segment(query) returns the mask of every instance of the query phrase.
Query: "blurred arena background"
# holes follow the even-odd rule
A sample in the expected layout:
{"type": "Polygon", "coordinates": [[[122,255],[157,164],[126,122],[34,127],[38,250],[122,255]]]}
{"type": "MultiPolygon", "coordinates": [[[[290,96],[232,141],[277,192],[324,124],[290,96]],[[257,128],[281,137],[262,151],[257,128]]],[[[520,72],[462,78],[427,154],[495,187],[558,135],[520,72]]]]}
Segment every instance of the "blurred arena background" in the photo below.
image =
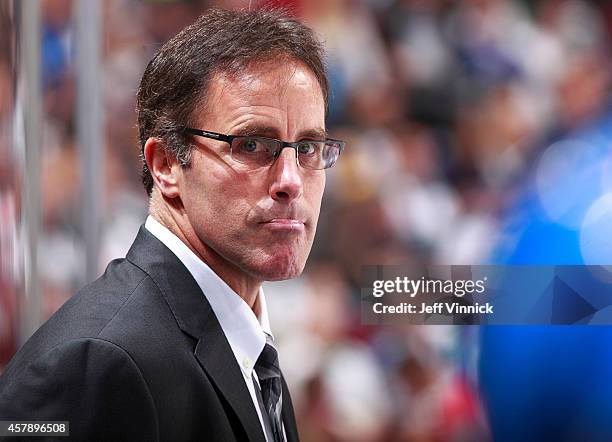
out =
{"type": "MultiPolygon", "coordinates": [[[[333,137],[347,140],[347,148],[336,167],[330,171],[315,245],[304,276],[296,280],[266,285],[275,333],[280,341],[281,362],[291,387],[303,441],[612,441],[612,332],[609,327],[507,327],[445,326],[363,327],[359,317],[361,265],[411,263],[462,264],[612,264],[612,153],[611,60],[612,2],[577,0],[512,1],[508,0],[252,0],[250,7],[283,6],[314,28],[327,47],[331,94],[328,128],[333,137]]],[[[145,216],[148,202],[140,180],[135,114],[135,92],[146,63],[161,44],[209,7],[246,8],[250,1],[0,0],[0,370],[28,335],[82,285],[100,275],[109,260],[124,256],[145,216]]]]}

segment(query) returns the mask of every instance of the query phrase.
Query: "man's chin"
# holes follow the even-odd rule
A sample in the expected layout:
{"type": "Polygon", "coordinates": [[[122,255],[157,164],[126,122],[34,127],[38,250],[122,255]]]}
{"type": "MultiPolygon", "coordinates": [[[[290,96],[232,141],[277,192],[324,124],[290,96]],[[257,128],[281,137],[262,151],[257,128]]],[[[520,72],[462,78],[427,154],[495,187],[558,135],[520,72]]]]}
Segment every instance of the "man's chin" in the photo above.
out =
{"type": "Polygon", "coordinates": [[[262,281],[279,281],[291,279],[295,278],[301,275],[303,270],[303,266],[298,267],[284,268],[273,268],[267,269],[260,273],[262,281]]]}
{"type": "Polygon", "coordinates": [[[265,281],[280,281],[295,278],[301,275],[305,265],[305,260],[295,260],[291,259],[285,260],[276,258],[257,266],[253,273],[257,274],[258,279],[265,281]]]}

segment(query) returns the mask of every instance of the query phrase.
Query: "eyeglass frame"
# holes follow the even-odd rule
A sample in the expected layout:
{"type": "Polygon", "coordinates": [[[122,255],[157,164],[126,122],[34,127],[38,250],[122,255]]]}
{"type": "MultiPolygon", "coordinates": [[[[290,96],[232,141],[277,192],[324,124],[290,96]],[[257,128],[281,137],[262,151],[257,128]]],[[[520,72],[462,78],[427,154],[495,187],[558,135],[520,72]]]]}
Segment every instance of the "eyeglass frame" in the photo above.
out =
{"type": "MultiPolygon", "coordinates": [[[[273,138],[263,136],[247,135],[235,135],[223,134],[205,130],[188,127],[182,127],[181,131],[185,133],[228,143],[230,147],[230,153],[231,155],[232,143],[235,138],[255,138],[273,141],[277,143],[281,146],[276,157],[275,156],[269,165],[272,165],[280,155],[284,148],[293,148],[296,153],[296,160],[298,165],[303,168],[309,170],[325,170],[334,166],[347,143],[345,141],[329,138],[323,140],[307,139],[293,142],[289,142],[273,138]],[[334,162],[329,167],[325,167],[321,169],[315,169],[303,166],[299,161],[299,157],[298,146],[305,141],[311,141],[324,143],[331,142],[339,144],[339,149],[338,156],[334,162]]],[[[241,164],[245,164],[238,160],[234,160],[241,164]]]]}

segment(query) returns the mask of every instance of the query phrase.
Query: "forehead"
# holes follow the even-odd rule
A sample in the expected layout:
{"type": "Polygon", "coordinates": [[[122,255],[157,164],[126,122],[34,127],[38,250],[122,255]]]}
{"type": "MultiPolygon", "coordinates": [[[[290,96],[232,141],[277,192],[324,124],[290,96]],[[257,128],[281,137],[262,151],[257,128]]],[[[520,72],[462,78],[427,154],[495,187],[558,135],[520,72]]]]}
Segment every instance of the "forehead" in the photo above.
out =
{"type": "Polygon", "coordinates": [[[269,117],[283,123],[293,122],[308,125],[324,126],[325,106],[322,90],[315,75],[306,66],[299,62],[272,62],[255,63],[237,74],[216,73],[210,81],[206,97],[207,120],[216,119],[234,120],[246,115],[262,118],[269,117]]]}

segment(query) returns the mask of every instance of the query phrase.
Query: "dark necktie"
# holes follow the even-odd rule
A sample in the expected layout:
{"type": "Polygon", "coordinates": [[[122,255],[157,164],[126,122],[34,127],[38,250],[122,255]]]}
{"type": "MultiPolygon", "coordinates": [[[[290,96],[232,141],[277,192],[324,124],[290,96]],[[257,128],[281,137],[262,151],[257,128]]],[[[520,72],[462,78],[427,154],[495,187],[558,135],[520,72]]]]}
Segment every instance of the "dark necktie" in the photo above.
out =
{"type": "Polygon", "coordinates": [[[263,403],[267,414],[269,418],[272,432],[274,438],[274,442],[284,442],[284,439],[281,422],[282,396],[281,378],[277,352],[273,344],[270,336],[266,334],[266,343],[255,365],[255,370],[257,374],[261,388],[263,403]]]}

